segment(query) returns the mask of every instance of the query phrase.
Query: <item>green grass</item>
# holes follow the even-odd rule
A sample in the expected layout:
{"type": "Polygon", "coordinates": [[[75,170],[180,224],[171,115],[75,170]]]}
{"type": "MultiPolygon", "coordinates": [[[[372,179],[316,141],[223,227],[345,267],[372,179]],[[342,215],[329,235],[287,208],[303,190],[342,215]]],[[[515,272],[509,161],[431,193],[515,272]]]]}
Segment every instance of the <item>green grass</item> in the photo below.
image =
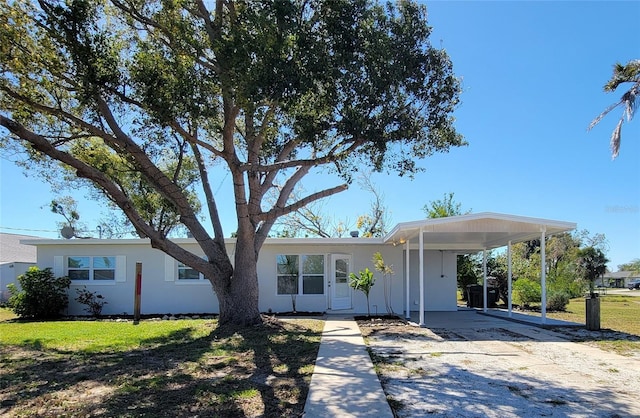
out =
{"type": "Polygon", "coordinates": [[[130,322],[96,321],[16,321],[4,310],[0,311],[0,353],[0,416],[151,416],[156,417],[201,416],[231,417],[244,416],[298,416],[302,414],[324,323],[318,320],[300,319],[282,322],[266,317],[263,326],[219,329],[215,320],[141,321],[137,326],[130,322]]]}
{"type": "Polygon", "coordinates": [[[136,325],[131,322],[81,321],[21,322],[0,322],[0,344],[33,348],[41,350],[54,350],[63,352],[106,353],[122,352],[137,349],[149,349],[166,343],[169,339],[174,343],[192,341],[207,335],[212,331],[213,326],[211,321],[195,320],[191,321],[143,321],[136,325]]]}
{"type": "Polygon", "coordinates": [[[0,308],[0,322],[5,321],[11,320],[17,318],[15,314],[10,310],[6,308],[0,308]]]}
{"type": "MultiPolygon", "coordinates": [[[[602,295],[600,302],[600,324],[602,329],[614,331],[613,333],[609,332],[595,333],[583,341],[590,341],[602,349],[629,356],[640,354],[640,297],[613,295],[602,295]]],[[[571,299],[566,312],[556,312],[548,313],[548,317],[581,323],[585,324],[586,306],[584,298],[571,299]]]]}
{"type": "MultiPolygon", "coordinates": [[[[633,335],[640,336],[640,297],[612,295],[600,296],[600,304],[601,327],[633,335]]],[[[581,298],[571,299],[565,312],[554,312],[548,314],[548,317],[581,323],[585,323],[586,313],[585,299],[581,298]]]]}

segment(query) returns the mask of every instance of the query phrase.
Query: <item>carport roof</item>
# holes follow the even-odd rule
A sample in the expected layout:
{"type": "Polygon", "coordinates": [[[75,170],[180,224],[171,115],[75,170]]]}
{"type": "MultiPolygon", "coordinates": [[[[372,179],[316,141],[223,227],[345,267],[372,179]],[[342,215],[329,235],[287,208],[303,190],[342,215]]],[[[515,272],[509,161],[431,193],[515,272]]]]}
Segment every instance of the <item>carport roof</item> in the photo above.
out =
{"type": "Polygon", "coordinates": [[[421,231],[423,235],[424,249],[455,250],[462,252],[472,252],[506,246],[509,242],[516,243],[540,238],[543,231],[548,236],[576,229],[576,223],[487,212],[480,213],[400,223],[389,233],[383,239],[385,243],[400,244],[418,244],[421,231]]]}

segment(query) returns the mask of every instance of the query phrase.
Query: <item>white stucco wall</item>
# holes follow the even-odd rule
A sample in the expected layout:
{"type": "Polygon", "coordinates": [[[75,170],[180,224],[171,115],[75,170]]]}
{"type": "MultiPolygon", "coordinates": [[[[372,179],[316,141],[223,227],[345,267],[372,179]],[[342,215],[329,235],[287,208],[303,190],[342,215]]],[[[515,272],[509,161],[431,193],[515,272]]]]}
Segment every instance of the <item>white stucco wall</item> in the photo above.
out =
{"type": "MultiPolygon", "coordinates": [[[[116,280],[107,282],[91,281],[72,281],[68,314],[73,315],[85,314],[84,306],[75,301],[76,289],[83,286],[104,296],[108,304],[103,307],[103,314],[133,314],[136,262],[142,262],[142,287],[141,314],[219,313],[219,305],[209,281],[177,281],[177,263],[162,252],[152,249],[147,240],[47,240],[38,242],[38,267],[52,267],[57,275],[66,275],[66,256],[113,256],[118,260],[116,280]]],[[[377,280],[370,293],[370,305],[372,314],[385,314],[384,281],[381,273],[375,272],[372,259],[374,252],[381,252],[385,262],[394,269],[389,300],[395,314],[403,314],[405,307],[405,287],[404,252],[402,247],[385,244],[375,240],[345,238],[341,240],[312,240],[308,239],[290,240],[268,240],[262,248],[258,262],[258,277],[260,289],[259,309],[263,312],[289,312],[292,307],[290,295],[277,295],[277,281],[276,258],[278,254],[295,255],[324,255],[325,266],[324,295],[297,295],[297,311],[325,312],[331,310],[330,289],[328,285],[331,271],[330,261],[332,253],[351,256],[351,272],[357,272],[367,267],[374,272],[377,280]]],[[[456,310],[456,256],[453,252],[425,251],[425,306],[428,311],[456,310]]],[[[411,250],[411,310],[417,310],[419,301],[418,262],[418,251],[411,250]]],[[[363,314],[367,312],[366,298],[362,292],[351,290],[351,308],[339,311],[346,313],[363,314]]],[[[198,254],[197,244],[191,240],[180,240],[180,245],[198,254]]],[[[232,256],[235,243],[228,241],[227,250],[232,256]]]]}
{"type": "MultiPolygon", "coordinates": [[[[66,256],[117,256],[117,263],[125,261],[123,281],[72,281],[69,293],[69,302],[68,315],[85,315],[84,306],[75,301],[76,289],[86,286],[88,290],[102,295],[108,303],[103,307],[103,314],[133,314],[134,306],[135,276],[136,262],[142,262],[141,314],[174,313],[218,313],[218,303],[209,281],[191,283],[177,282],[177,265],[173,259],[169,265],[166,260],[165,253],[151,248],[147,241],[141,241],[137,244],[133,244],[128,240],[121,243],[115,240],[102,240],[102,242],[80,242],[72,244],[65,240],[58,245],[38,245],[38,264],[41,268],[52,267],[57,275],[66,275],[66,256]]],[[[196,244],[186,245],[195,251],[196,244]]],[[[123,267],[116,264],[117,270],[123,267]]]]}
{"type": "MultiPolygon", "coordinates": [[[[352,256],[351,272],[357,273],[361,270],[368,268],[373,271],[377,280],[370,293],[370,308],[372,313],[386,314],[384,299],[384,286],[382,274],[375,271],[372,259],[375,252],[380,252],[386,264],[393,266],[395,273],[392,278],[394,286],[390,293],[391,306],[396,313],[402,313],[404,308],[403,299],[404,285],[402,281],[403,274],[402,253],[401,249],[389,245],[349,244],[349,239],[345,239],[346,243],[342,245],[334,244],[330,245],[276,244],[274,240],[263,246],[258,263],[258,267],[260,287],[260,311],[266,311],[271,310],[275,312],[290,311],[292,306],[290,295],[278,295],[276,285],[276,258],[278,254],[294,255],[313,254],[321,254],[325,256],[325,274],[324,295],[298,295],[296,299],[297,310],[318,312],[331,311],[330,289],[328,283],[331,270],[330,262],[332,253],[352,256]]],[[[351,308],[343,312],[366,314],[367,310],[366,298],[362,292],[351,290],[351,308]]]]}
{"type": "MultiPolygon", "coordinates": [[[[457,258],[456,254],[450,251],[424,250],[424,298],[426,311],[453,311],[457,310],[456,290],[457,290],[457,258]]],[[[419,250],[410,250],[410,275],[411,279],[410,286],[410,297],[411,311],[419,311],[420,296],[419,273],[419,250]]]]}
{"type": "Polygon", "coordinates": [[[6,302],[10,296],[7,286],[13,283],[19,288],[21,288],[17,280],[18,277],[26,272],[30,267],[35,265],[35,263],[16,262],[0,263],[0,302],[6,302]]]}

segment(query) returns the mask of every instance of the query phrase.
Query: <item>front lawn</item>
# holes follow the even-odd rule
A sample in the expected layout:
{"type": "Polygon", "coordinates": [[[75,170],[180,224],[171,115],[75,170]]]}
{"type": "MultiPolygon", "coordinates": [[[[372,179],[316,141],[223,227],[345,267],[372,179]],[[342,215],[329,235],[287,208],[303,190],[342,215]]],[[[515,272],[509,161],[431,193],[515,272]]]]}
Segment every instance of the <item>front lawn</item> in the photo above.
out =
{"type": "MultiPolygon", "coordinates": [[[[585,341],[592,341],[603,349],[614,351],[620,354],[627,355],[640,352],[640,297],[613,295],[601,295],[600,300],[600,315],[602,332],[593,331],[583,337],[585,341]]],[[[585,324],[586,306],[584,297],[570,300],[565,312],[549,312],[547,317],[585,324]]]]}
{"type": "MultiPolygon", "coordinates": [[[[634,335],[640,336],[640,297],[612,295],[600,296],[601,324],[602,328],[609,329],[634,335]]],[[[566,312],[554,312],[548,313],[548,317],[581,323],[585,323],[585,314],[586,306],[584,298],[575,298],[567,305],[566,312]]]]}
{"type": "MultiPolygon", "coordinates": [[[[303,319],[280,321],[266,317],[263,325],[244,329],[218,330],[216,320],[142,321],[137,326],[130,322],[100,321],[72,321],[26,322],[0,319],[0,415],[53,417],[62,416],[145,416],[154,417],[209,416],[223,417],[254,416],[280,417],[301,416],[319,346],[323,324],[321,320],[303,319]]],[[[7,317],[6,312],[0,308],[0,318],[7,317]]]]}

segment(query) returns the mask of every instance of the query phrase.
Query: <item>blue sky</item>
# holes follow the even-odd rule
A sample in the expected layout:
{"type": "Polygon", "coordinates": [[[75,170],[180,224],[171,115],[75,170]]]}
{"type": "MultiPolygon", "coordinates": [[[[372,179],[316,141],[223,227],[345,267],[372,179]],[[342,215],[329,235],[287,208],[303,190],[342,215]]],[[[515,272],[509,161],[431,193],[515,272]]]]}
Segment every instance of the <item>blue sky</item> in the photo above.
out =
{"type": "MultiPolygon", "coordinates": [[[[621,113],[616,110],[590,132],[586,129],[592,119],[621,96],[622,92],[604,93],[601,86],[611,77],[612,64],[640,58],[640,36],[637,29],[640,18],[640,2],[576,2],[458,2],[427,2],[433,44],[446,49],[463,84],[462,103],[456,112],[457,126],[470,145],[434,156],[419,163],[427,170],[411,180],[388,175],[374,175],[373,180],[383,195],[393,223],[424,218],[423,206],[451,191],[463,208],[478,212],[487,211],[576,222],[579,229],[605,234],[609,244],[610,269],[640,256],[640,119],[623,125],[621,155],[612,162],[609,147],[609,137],[621,113]]],[[[1,158],[0,231],[56,238],[55,225],[62,218],[49,212],[48,204],[53,196],[49,186],[32,177],[28,178],[6,158],[1,158]]],[[[349,190],[328,200],[324,205],[329,217],[354,221],[358,215],[368,210],[370,197],[353,185],[349,190]]],[[[235,229],[230,179],[221,175],[213,179],[227,236],[235,229]]],[[[103,210],[76,191],[82,221],[92,228],[96,226],[103,210]]],[[[305,182],[305,188],[310,191],[337,184],[339,180],[321,176],[305,182]]]]}

